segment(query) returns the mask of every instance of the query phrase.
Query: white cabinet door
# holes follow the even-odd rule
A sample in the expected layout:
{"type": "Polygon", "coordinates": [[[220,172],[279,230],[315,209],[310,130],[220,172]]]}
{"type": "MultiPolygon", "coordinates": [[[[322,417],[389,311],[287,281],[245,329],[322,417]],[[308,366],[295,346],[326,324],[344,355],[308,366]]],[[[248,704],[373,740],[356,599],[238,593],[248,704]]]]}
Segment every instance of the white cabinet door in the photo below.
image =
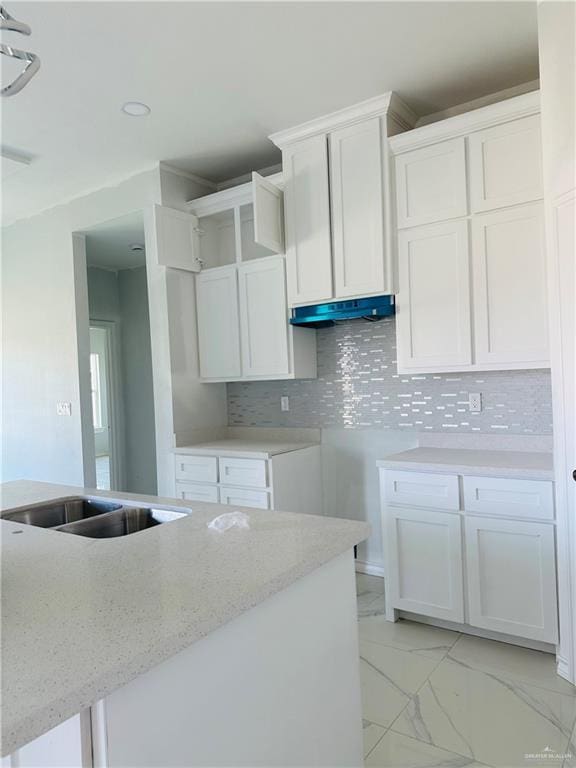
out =
{"type": "Polygon", "coordinates": [[[159,205],[154,205],[153,210],[153,222],[155,239],[156,259],[158,264],[188,271],[199,272],[201,267],[198,220],[194,215],[159,205]]]}
{"type": "Polygon", "coordinates": [[[384,233],[384,206],[382,140],[381,119],[375,118],[331,132],[329,137],[333,251],[335,291],[335,298],[346,298],[391,292],[391,277],[386,253],[384,233]]]}
{"type": "Polygon", "coordinates": [[[400,372],[414,370],[424,371],[471,364],[470,295],[468,233],[466,221],[455,221],[398,232],[399,271],[399,292],[396,300],[398,355],[398,368],[400,372]]]}
{"type": "Polygon", "coordinates": [[[241,374],[240,341],[237,280],[237,269],[235,265],[208,270],[199,274],[196,279],[196,288],[200,373],[201,377],[210,379],[239,378],[241,374]]]}
{"type": "Polygon", "coordinates": [[[549,360],[547,316],[545,260],[543,241],[543,220],[541,203],[536,203],[516,208],[497,211],[475,217],[472,223],[475,338],[476,362],[481,364],[538,363],[545,367],[549,360]]]}
{"type": "Polygon", "coordinates": [[[284,259],[281,255],[249,262],[239,266],[239,287],[242,353],[242,367],[244,376],[267,376],[288,374],[290,370],[288,338],[288,318],[284,266],[284,259]]]}
{"type": "Polygon", "coordinates": [[[477,627],[555,644],[558,638],[554,535],[554,526],[548,523],[528,522],[513,520],[493,519],[471,516],[466,518],[465,528],[468,590],[469,623],[477,627]]]}
{"type": "Polygon", "coordinates": [[[391,601],[391,607],[448,620],[464,622],[463,579],[461,530],[461,519],[458,514],[398,508],[390,506],[384,512],[387,523],[384,533],[388,559],[388,578],[386,598],[391,601]]]}
{"type": "Polygon", "coordinates": [[[254,241],[276,253],[284,253],[283,193],[277,186],[271,183],[254,171],[252,177],[253,206],[254,216],[254,241]]]}
{"type": "Polygon", "coordinates": [[[469,140],[471,187],[471,204],[473,212],[485,211],[501,207],[532,201],[543,197],[541,157],[540,119],[539,114],[509,122],[471,134],[469,140]]]}
{"type": "Polygon", "coordinates": [[[401,154],[395,158],[395,173],[397,212],[397,225],[401,228],[430,223],[465,216],[467,212],[465,138],[457,138],[401,154]]]}
{"type": "Polygon", "coordinates": [[[313,137],[289,146],[283,151],[284,191],[288,293],[290,305],[311,303],[328,300],[332,297],[332,271],[327,140],[324,135],[313,137]]]}

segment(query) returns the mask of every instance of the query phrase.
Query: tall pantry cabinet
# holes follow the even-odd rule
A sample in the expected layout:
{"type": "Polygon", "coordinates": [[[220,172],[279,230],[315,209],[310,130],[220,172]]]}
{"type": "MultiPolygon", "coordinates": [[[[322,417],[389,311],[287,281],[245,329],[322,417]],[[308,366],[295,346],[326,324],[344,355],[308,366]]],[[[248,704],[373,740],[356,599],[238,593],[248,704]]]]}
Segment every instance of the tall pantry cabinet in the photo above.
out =
{"type": "Polygon", "coordinates": [[[548,367],[546,283],[543,232],[543,200],[540,135],[539,92],[534,92],[422,127],[389,139],[394,165],[399,283],[396,305],[399,372],[421,372],[548,367]]]}

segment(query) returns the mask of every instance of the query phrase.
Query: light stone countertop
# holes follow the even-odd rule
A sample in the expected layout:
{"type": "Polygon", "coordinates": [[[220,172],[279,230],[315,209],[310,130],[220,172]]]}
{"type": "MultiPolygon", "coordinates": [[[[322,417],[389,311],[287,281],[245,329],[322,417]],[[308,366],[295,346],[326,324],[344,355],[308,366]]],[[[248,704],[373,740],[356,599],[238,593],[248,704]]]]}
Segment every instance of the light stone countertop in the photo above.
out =
{"type": "Polygon", "coordinates": [[[366,523],[326,517],[241,508],[249,517],[250,529],[220,533],[207,528],[208,521],[238,507],[106,492],[28,481],[16,481],[0,485],[1,510],[79,494],[192,509],[190,516],[124,537],[112,539],[93,539],[1,520],[2,541],[2,755],[8,754],[152,668],[365,539],[370,531],[366,523]]]}
{"type": "Polygon", "coordinates": [[[464,475],[493,476],[519,479],[554,480],[552,453],[521,451],[507,451],[439,448],[433,447],[421,447],[398,453],[389,455],[377,461],[377,466],[390,469],[419,471],[448,472],[464,475]]]}
{"type": "Polygon", "coordinates": [[[262,459],[268,459],[275,455],[286,453],[318,445],[318,443],[310,442],[279,441],[277,440],[228,438],[174,448],[174,454],[180,454],[210,456],[221,456],[262,459]]]}

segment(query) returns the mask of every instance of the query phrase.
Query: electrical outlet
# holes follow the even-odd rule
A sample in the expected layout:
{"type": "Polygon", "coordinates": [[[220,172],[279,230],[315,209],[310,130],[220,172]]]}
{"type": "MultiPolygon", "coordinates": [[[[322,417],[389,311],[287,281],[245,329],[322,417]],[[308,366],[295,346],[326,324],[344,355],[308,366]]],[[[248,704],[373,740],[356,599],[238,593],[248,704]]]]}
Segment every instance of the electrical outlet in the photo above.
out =
{"type": "Polygon", "coordinates": [[[56,407],[56,411],[58,416],[71,416],[71,402],[57,402],[56,407]]]}
{"type": "Polygon", "coordinates": [[[474,413],[480,413],[482,410],[482,397],[481,393],[469,393],[469,412],[474,413]]]}
{"type": "Polygon", "coordinates": [[[286,412],[290,410],[289,400],[289,396],[282,396],[281,399],[281,411],[286,412]]]}

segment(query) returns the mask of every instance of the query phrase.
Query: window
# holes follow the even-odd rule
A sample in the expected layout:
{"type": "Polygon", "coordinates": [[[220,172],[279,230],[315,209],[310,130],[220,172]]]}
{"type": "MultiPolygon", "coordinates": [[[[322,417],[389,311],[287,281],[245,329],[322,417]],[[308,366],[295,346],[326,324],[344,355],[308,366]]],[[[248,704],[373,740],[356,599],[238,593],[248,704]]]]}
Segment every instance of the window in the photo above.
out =
{"type": "Polygon", "coordinates": [[[92,403],[93,423],[94,429],[103,429],[102,418],[102,394],[100,384],[100,357],[98,353],[91,353],[90,356],[91,395],[92,403]]]}

